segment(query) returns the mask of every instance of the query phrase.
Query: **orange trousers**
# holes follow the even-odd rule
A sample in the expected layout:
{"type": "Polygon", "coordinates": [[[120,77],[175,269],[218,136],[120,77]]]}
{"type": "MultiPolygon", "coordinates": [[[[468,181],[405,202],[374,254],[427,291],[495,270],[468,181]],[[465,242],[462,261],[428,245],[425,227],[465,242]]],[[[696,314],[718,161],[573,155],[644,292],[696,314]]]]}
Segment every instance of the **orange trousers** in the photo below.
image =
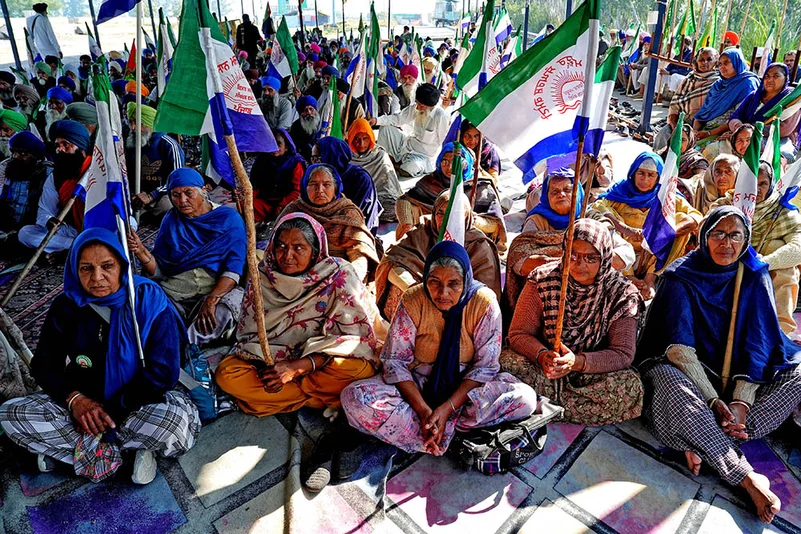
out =
{"type": "Polygon", "coordinates": [[[267,393],[252,364],[236,356],[229,356],[222,361],[217,368],[215,378],[219,387],[229,394],[236,398],[238,404],[245,413],[262,417],[278,413],[295,411],[305,406],[320,409],[341,405],[340,396],[342,390],[352,382],[373,376],[376,371],[368,361],[355,358],[335,358],[322,369],[285,384],[278,393],[267,393]]]}

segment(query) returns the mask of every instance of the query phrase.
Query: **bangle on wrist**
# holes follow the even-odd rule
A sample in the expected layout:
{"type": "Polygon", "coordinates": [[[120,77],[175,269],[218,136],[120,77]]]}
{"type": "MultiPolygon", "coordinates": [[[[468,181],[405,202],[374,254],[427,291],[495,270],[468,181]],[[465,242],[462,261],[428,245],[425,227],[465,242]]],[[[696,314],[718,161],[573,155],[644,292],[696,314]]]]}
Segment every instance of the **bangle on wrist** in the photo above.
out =
{"type": "Polygon", "coordinates": [[[80,397],[84,396],[82,393],[78,392],[70,398],[67,402],[67,404],[68,412],[72,413],[72,405],[77,398],[80,397]]]}
{"type": "Polygon", "coordinates": [[[448,398],[448,402],[450,406],[452,409],[452,413],[455,413],[457,410],[452,401],[450,397],[448,398]]]}
{"type": "Polygon", "coordinates": [[[708,405],[711,410],[712,408],[716,402],[720,400],[720,398],[719,397],[715,397],[706,402],[708,402],[708,405]]]}
{"type": "Polygon", "coordinates": [[[738,404],[743,406],[748,410],[750,411],[750,405],[746,402],[741,400],[735,399],[736,400],[732,400],[729,404],[730,405],[738,404]]]}
{"type": "Polygon", "coordinates": [[[312,370],[307,374],[311,374],[315,372],[317,367],[313,357],[312,355],[308,355],[307,357],[310,361],[312,365],[312,370]]]}
{"type": "Polygon", "coordinates": [[[149,264],[154,260],[154,256],[150,255],[150,258],[145,262],[141,262],[141,259],[140,261],[142,266],[148,265],[149,264]]]}

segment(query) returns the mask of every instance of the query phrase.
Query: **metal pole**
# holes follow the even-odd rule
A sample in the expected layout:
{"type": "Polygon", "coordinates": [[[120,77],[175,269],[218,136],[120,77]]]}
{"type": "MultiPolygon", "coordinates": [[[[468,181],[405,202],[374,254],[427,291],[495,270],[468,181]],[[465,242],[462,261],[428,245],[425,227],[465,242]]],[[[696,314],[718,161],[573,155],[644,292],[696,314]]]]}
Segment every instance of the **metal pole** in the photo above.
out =
{"type": "Polygon", "coordinates": [[[315,27],[318,31],[319,30],[318,13],[318,11],[317,0],[315,0],[314,4],[315,14],[315,27]]]}
{"type": "Polygon", "coordinates": [[[566,20],[572,13],[572,4],[573,4],[572,0],[567,0],[566,5],[566,20]]]}
{"type": "Polygon", "coordinates": [[[245,13],[244,4],[244,0],[240,0],[241,9],[241,13],[243,14],[245,13]]]}
{"type": "Polygon", "coordinates": [[[387,23],[387,37],[390,41],[392,37],[391,34],[391,0],[388,0],[388,4],[387,23]]]}
{"type": "Polygon", "coordinates": [[[220,0],[217,0],[217,15],[219,20],[223,20],[223,17],[221,9],[220,0]]]}
{"type": "Polygon", "coordinates": [[[301,39],[302,44],[305,44],[305,31],[303,21],[302,6],[303,0],[298,0],[298,12],[300,28],[302,38],[301,39]]]}
{"type": "Polygon", "coordinates": [[[523,39],[522,48],[525,53],[526,49],[527,51],[529,38],[528,37],[529,16],[530,8],[530,0],[526,0],[525,7],[524,18],[524,22],[523,39]]]}
{"type": "MultiPolygon", "coordinates": [[[[148,6],[151,23],[152,28],[154,37],[154,39],[158,40],[158,35],[157,28],[155,24],[153,12],[152,0],[148,0],[148,6]]],[[[156,51],[154,51],[155,55],[156,51]]]]}
{"type": "Polygon", "coordinates": [[[15,62],[18,70],[22,71],[22,66],[19,54],[14,36],[13,31],[11,24],[10,16],[6,0],[0,0],[0,5],[2,5],[3,13],[10,41],[15,62]]]}
{"type": "MultiPolygon", "coordinates": [[[[93,0],[89,0],[90,15],[92,19],[95,33],[95,40],[98,46],[98,47],[102,49],[102,46],[100,40],[98,28],[96,20],[96,16],[93,3],[93,0]]],[[[4,2],[6,0],[1,0],[4,2]]]]}
{"type": "MultiPolygon", "coordinates": [[[[657,75],[658,75],[658,60],[652,57],[650,61],[648,82],[644,94],[642,112],[639,131],[645,133],[650,130],[650,124],[652,108],[654,99],[657,75]]],[[[662,30],[666,13],[666,0],[657,0],[656,5],[658,13],[658,18],[652,42],[660,43],[662,36],[662,30]]]]}
{"type": "Polygon", "coordinates": [[[346,41],[347,41],[346,29],[345,24],[345,0],[342,0],[342,21],[343,35],[346,41]]]}
{"type": "Polygon", "coordinates": [[[141,166],[142,160],[141,148],[142,150],[141,141],[142,137],[141,124],[142,63],[141,54],[143,38],[142,27],[142,23],[143,11],[142,2],[137,2],[136,33],[136,41],[138,45],[136,52],[139,57],[135,57],[136,95],[136,104],[137,102],[135,117],[137,128],[135,134],[136,139],[135,156],[134,195],[139,194],[141,190],[141,166]]]}

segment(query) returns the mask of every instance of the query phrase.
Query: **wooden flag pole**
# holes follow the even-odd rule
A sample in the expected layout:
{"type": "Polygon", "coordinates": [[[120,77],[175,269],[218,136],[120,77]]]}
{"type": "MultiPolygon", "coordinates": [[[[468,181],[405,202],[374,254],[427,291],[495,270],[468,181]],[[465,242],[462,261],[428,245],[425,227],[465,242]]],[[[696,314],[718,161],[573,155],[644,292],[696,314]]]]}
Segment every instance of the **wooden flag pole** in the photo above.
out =
{"type": "Polygon", "coordinates": [[[747,5],[745,10],[745,14],[742,22],[739,35],[743,37],[750,10],[751,1],[753,0],[748,0],[747,5]]]}
{"type": "Polygon", "coordinates": [[[33,358],[33,354],[27,345],[19,328],[0,306],[0,330],[8,339],[20,355],[20,358],[29,369],[33,358]]]}
{"type": "MultiPolygon", "coordinates": [[[[589,170],[589,174],[587,178],[586,182],[584,186],[584,196],[580,213],[581,217],[584,217],[588,206],[590,194],[593,185],[595,172],[599,163],[598,158],[592,157],[590,161],[589,170]]],[[[579,185],[580,183],[580,177],[579,179],[579,185]]]]}
{"type": "Polygon", "coordinates": [[[471,196],[470,201],[472,209],[475,205],[475,200],[477,193],[478,182],[478,178],[480,166],[480,161],[481,149],[483,141],[483,133],[479,132],[479,138],[477,147],[475,155],[475,163],[471,196]]]}
{"type": "MultiPolygon", "coordinates": [[[[781,18],[779,19],[778,26],[776,45],[777,50],[781,48],[781,35],[783,28],[783,23],[785,19],[787,10],[788,0],[784,0],[783,8],[781,18]]],[[[776,54],[775,57],[778,58],[778,54],[776,54]]]]}
{"type": "Polygon", "coordinates": [[[247,261],[248,269],[254,289],[253,293],[258,337],[265,363],[269,366],[275,365],[269,347],[264,318],[264,308],[256,252],[256,236],[253,201],[253,189],[241,160],[233,133],[224,136],[228,148],[231,165],[237,180],[238,188],[241,189],[244,202],[244,216],[247,235],[247,261]]]}
{"type": "MultiPolygon", "coordinates": [[[[726,19],[724,29],[724,36],[726,31],[729,31],[730,14],[731,14],[733,2],[735,0],[729,0],[729,4],[728,5],[726,19]]],[[[724,39],[721,39],[720,43],[722,43],[724,39]]]]}

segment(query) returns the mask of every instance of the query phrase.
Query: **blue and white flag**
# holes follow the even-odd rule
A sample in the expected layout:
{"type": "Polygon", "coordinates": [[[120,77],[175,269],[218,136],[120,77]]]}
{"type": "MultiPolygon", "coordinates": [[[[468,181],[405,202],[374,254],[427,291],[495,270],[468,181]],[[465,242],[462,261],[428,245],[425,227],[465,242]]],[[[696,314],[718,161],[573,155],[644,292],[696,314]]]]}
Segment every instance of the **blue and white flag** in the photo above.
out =
{"type": "Polygon", "coordinates": [[[644,241],[642,246],[656,257],[656,271],[661,270],[665,265],[675,242],[676,234],[676,200],[678,177],[678,165],[681,152],[682,132],[684,113],[681,113],[673,133],[663,169],[659,180],[657,197],[650,207],[642,229],[644,241]]]}
{"type": "Polygon", "coordinates": [[[139,0],[104,0],[97,11],[97,25],[129,12],[135,7],[139,0]]]}
{"type": "Polygon", "coordinates": [[[469,28],[471,21],[471,17],[469,13],[460,21],[460,25],[462,32],[466,32],[469,28]]]}
{"type": "Polygon", "coordinates": [[[493,24],[493,32],[496,46],[501,44],[509,37],[510,37],[513,31],[513,27],[507,12],[504,7],[500,12],[493,24]]]}
{"type": "Polygon", "coordinates": [[[157,85],[159,95],[163,94],[169,79],[172,69],[173,46],[170,38],[167,24],[166,24],[162,9],[160,7],[159,12],[159,21],[158,58],[157,85]]]}

